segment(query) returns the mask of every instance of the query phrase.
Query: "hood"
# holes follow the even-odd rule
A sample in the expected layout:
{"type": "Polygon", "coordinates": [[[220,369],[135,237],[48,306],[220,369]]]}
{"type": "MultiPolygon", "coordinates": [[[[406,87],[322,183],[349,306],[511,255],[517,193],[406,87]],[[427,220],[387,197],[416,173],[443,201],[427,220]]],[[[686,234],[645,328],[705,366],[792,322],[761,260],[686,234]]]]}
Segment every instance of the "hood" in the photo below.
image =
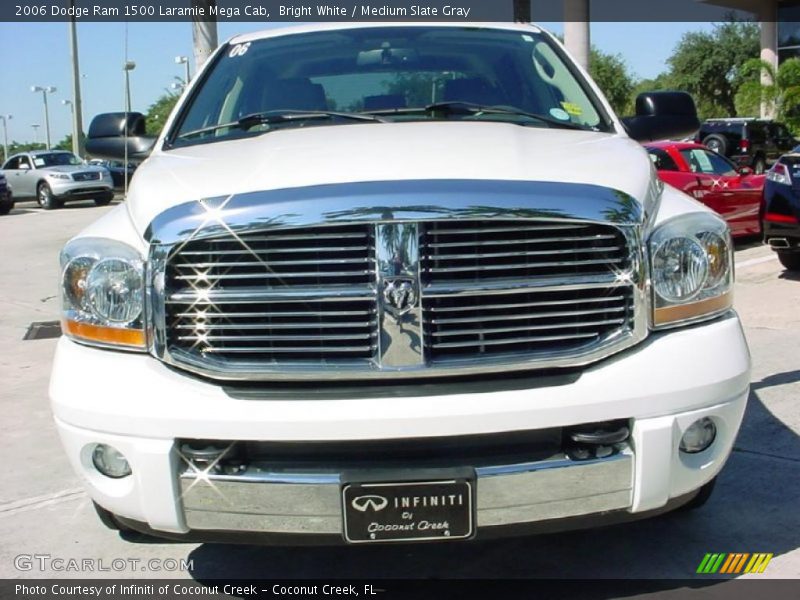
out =
{"type": "Polygon", "coordinates": [[[189,201],[241,193],[341,183],[408,180],[492,180],[562,182],[593,184],[624,192],[641,202],[646,196],[653,172],[647,153],[639,144],[624,136],[581,131],[525,127],[510,123],[468,122],[449,122],[377,123],[313,127],[278,131],[240,140],[202,144],[155,153],[137,169],[127,204],[136,229],[142,234],[155,216],[173,206],[189,201]]]}

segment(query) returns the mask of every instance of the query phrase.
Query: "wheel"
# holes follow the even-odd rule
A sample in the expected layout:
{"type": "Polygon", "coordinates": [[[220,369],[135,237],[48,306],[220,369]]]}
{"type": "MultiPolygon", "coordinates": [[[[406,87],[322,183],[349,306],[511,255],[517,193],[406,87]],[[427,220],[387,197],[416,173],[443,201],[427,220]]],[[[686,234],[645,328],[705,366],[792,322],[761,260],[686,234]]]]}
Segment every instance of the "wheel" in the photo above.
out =
{"type": "Polygon", "coordinates": [[[721,155],[725,156],[727,152],[728,146],[727,140],[723,137],[718,135],[710,135],[703,140],[703,144],[711,150],[721,155]]]}
{"type": "Polygon", "coordinates": [[[51,190],[48,184],[44,182],[39,184],[37,191],[37,201],[40,207],[46,210],[51,210],[58,207],[58,203],[51,190]]]}
{"type": "Polygon", "coordinates": [[[6,215],[10,212],[14,205],[13,201],[3,201],[5,202],[0,202],[0,216],[5,215],[6,215]]]}
{"type": "Polygon", "coordinates": [[[93,501],[93,505],[96,513],[101,522],[109,529],[122,532],[129,532],[133,530],[119,522],[113,513],[102,507],[93,501]]]}
{"type": "Polygon", "coordinates": [[[794,253],[778,252],[778,258],[781,263],[786,270],[795,271],[800,270],[800,253],[794,253]]]}
{"type": "Polygon", "coordinates": [[[753,166],[753,170],[754,174],[758,174],[759,175],[765,173],[766,169],[766,163],[763,157],[757,157],[754,161],[753,166]]]}
{"type": "Polygon", "coordinates": [[[109,204],[112,200],[113,198],[113,194],[108,194],[94,199],[96,206],[105,206],[109,204]]]}
{"type": "Polygon", "coordinates": [[[711,496],[715,486],[716,481],[716,477],[701,487],[699,491],[695,497],[687,503],[682,506],[677,510],[681,511],[691,511],[700,508],[705,505],[711,496]]]}

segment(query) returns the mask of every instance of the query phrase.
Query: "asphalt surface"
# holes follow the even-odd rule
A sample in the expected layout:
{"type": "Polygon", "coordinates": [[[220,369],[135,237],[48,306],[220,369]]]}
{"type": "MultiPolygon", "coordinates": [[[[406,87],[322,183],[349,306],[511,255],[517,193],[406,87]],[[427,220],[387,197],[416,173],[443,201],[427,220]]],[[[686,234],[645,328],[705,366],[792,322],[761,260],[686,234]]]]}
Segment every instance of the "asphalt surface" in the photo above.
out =
{"type": "MultiPolygon", "coordinates": [[[[122,535],[104,528],[97,519],[88,498],[64,456],[51,419],[46,391],[56,339],[22,341],[30,323],[58,320],[58,249],[75,233],[108,210],[85,203],[46,213],[29,203],[21,203],[10,215],[0,218],[0,305],[0,374],[0,454],[6,461],[0,486],[0,578],[109,577],[161,577],[206,580],[218,577],[265,578],[530,578],[692,578],[705,552],[770,552],[775,554],[765,573],[756,577],[800,578],[800,407],[800,310],[800,276],[784,272],[772,253],[758,242],[737,245],[736,307],[744,322],[754,361],[752,391],[742,431],[710,501],[700,510],[594,530],[475,543],[391,547],[283,548],[162,542],[136,535],[122,535]],[[85,572],[56,570],[50,559],[99,559],[96,568],[109,567],[115,559],[126,559],[123,570],[85,572]],[[140,566],[151,558],[190,561],[191,567],[154,571],[140,566]],[[20,564],[19,555],[46,555],[42,558],[20,564]],[[130,559],[141,561],[133,568],[130,559]]],[[[676,592],[686,583],[675,581],[676,592]]]]}

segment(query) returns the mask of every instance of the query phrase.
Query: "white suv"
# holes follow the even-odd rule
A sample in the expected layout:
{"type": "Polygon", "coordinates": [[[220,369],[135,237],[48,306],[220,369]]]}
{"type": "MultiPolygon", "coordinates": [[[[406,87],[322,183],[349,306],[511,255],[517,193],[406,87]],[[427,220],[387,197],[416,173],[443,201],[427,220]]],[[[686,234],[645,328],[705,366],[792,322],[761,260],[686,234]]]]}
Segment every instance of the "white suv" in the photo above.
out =
{"type": "Polygon", "coordinates": [[[730,235],[724,221],[687,196],[660,183],[639,141],[688,135],[699,126],[691,97],[677,93],[645,93],[637,102],[637,116],[620,121],[598,89],[551,35],[533,25],[339,24],[306,26],[236,37],[218,49],[181,99],[157,140],[144,136],[141,114],[99,115],[91,126],[87,145],[92,155],[143,162],[125,202],[68,243],[62,252],[63,324],[50,390],[56,422],[69,458],[108,525],[186,539],[315,540],[356,543],[458,539],[633,518],[704,501],[730,452],[748,397],[750,359],[740,323],[732,308],[733,265],[730,235]]]}

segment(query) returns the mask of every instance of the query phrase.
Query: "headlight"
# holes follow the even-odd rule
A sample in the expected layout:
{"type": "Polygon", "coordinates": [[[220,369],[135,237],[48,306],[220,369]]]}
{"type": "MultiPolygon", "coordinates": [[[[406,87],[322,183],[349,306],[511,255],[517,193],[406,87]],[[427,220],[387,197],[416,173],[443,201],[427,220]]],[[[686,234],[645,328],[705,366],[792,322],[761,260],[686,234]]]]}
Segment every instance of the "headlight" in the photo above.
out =
{"type": "Polygon", "coordinates": [[[72,179],[70,175],[65,173],[47,173],[46,176],[48,178],[58,180],[70,180],[72,179]]]}
{"type": "Polygon", "coordinates": [[[99,238],[84,238],[68,243],[61,254],[62,276],[62,326],[66,335],[79,341],[99,345],[141,350],[146,348],[143,317],[144,295],[144,264],[138,252],[131,247],[117,241],[99,238]]]}
{"type": "Polygon", "coordinates": [[[672,219],[659,226],[650,237],[649,245],[653,302],[653,324],[655,328],[675,326],[714,317],[732,308],[733,256],[731,237],[727,226],[722,219],[707,213],[695,213],[672,219]]]}

